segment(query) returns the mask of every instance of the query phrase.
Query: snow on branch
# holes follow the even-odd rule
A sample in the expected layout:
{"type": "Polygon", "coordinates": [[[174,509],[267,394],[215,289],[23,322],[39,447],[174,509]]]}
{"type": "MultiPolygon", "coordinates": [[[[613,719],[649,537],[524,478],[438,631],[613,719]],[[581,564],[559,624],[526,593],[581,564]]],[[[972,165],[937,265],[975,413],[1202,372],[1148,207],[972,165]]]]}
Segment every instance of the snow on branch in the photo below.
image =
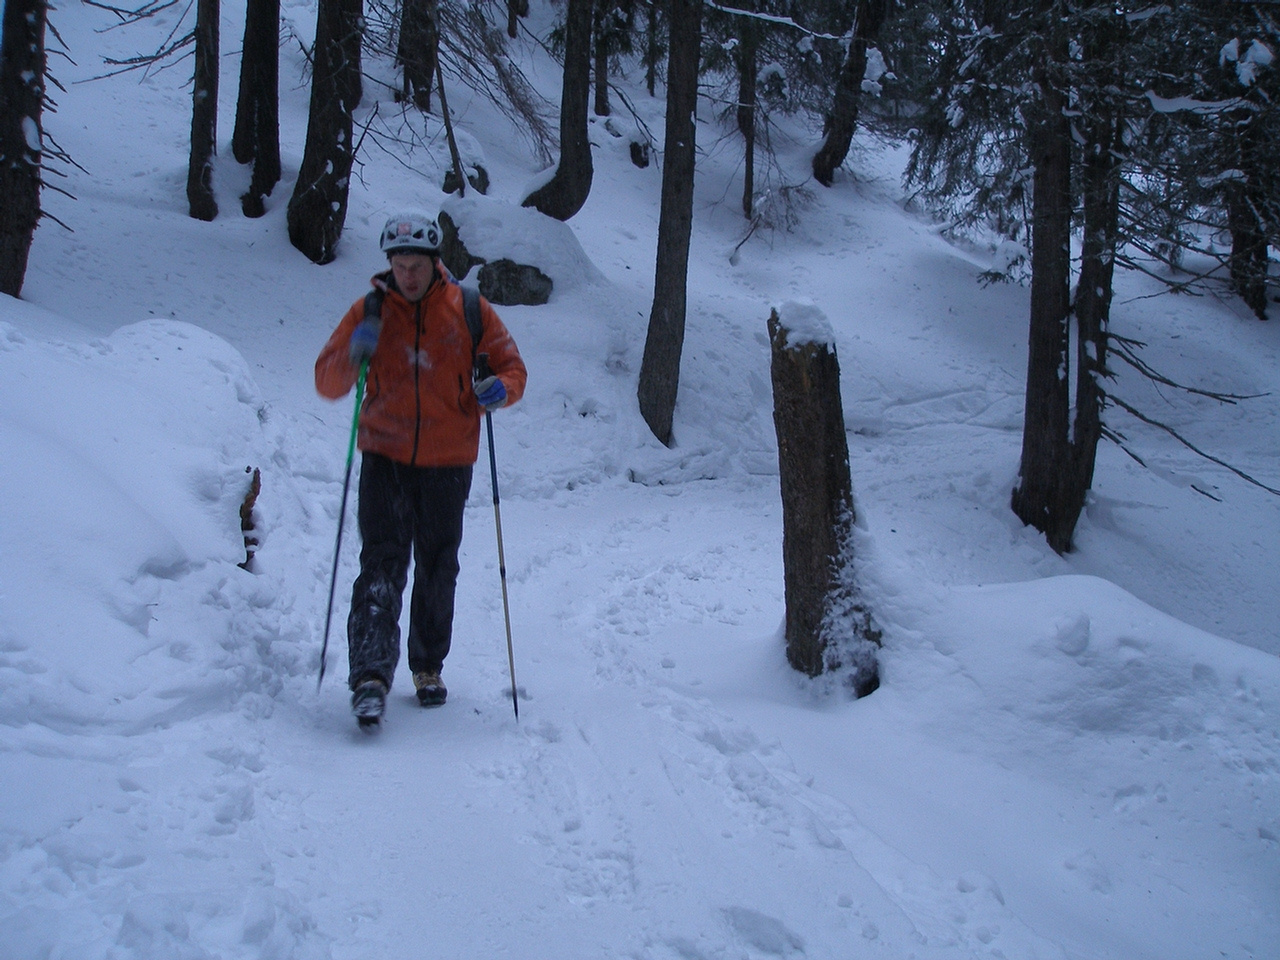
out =
{"type": "Polygon", "coordinates": [[[1213,115],[1242,107],[1251,106],[1248,102],[1238,97],[1217,101],[1203,101],[1187,96],[1171,98],[1162,97],[1149,89],[1144,93],[1154,110],[1159,113],[1169,114],[1181,112],[1189,112],[1199,115],[1213,115]]]}
{"type": "Polygon", "coordinates": [[[852,38],[853,30],[841,35],[822,33],[813,31],[799,24],[793,18],[751,11],[743,10],[725,6],[712,0],[707,5],[718,11],[728,15],[755,19],[781,26],[789,27],[797,30],[812,38],[839,41],[847,41],[852,38]]]}

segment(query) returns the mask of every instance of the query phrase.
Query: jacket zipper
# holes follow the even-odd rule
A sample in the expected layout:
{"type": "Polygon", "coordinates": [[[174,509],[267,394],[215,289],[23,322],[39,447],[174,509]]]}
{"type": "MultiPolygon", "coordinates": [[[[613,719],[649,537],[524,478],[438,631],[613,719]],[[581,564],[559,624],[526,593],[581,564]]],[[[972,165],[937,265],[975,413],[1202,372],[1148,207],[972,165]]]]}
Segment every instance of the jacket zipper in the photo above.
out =
{"type": "Polygon", "coordinates": [[[420,355],[420,346],[423,332],[422,321],[422,302],[425,297],[415,303],[415,320],[416,326],[414,358],[413,356],[415,399],[415,431],[410,463],[416,466],[416,461],[421,431],[421,399],[420,374],[421,370],[420,355]]]}

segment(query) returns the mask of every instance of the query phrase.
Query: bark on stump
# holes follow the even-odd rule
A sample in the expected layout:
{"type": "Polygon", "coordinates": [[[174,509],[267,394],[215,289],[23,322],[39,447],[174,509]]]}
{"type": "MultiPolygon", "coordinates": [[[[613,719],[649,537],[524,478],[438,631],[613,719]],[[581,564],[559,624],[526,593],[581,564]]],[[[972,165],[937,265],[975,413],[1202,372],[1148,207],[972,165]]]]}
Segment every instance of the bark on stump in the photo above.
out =
{"type": "Polygon", "coordinates": [[[782,499],[786,653],[792,667],[813,677],[836,667],[853,667],[849,680],[859,697],[878,687],[873,646],[879,638],[853,584],[851,534],[855,519],[844,419],[839,387],[839,365],[832,345],[791,331],[775,310],[770,316],[771,368],[782,499]]]}

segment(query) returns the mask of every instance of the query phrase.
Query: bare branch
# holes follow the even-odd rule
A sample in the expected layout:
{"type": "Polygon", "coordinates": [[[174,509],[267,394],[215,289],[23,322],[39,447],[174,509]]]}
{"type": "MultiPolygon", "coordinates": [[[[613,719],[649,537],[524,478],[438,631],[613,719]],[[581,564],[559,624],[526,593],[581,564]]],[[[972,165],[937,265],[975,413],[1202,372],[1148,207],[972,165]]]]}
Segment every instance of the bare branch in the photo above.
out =
{"type": "Polygon", "coordinates": [[[132,24],[151,17],[177,4],[180,0],[156,0],[139,8],[131,10],[90,0],[83,0],[85,5],[95,7],[116,15],[121,22],[98,32],[106,32],[119,26],[132,24]]]}
{"type": "MultiPolygon", "coordinates": [[[[1108,394],[1108,400],[1126,411],[1139,420],[1166,432],[1188,449],[1199,456],[1228,470],[1247,482],[1273,495],[1280,496],[1280,489],[1269,486],[1227,462],[1198,448],[1173,428],[1144,414],[1134,407],[1112,394],[1108,394]]],[[[1104,431],[1109,438],[1113,436],[1111,431],[1104,431]]],[[[1132,452],[1121,446],[1133,456],[1132,452]]],[[[1139,463],[1143,462],[1135,456],[1139,463]]]]}
{"type": "Polygon", "coordinates": [[[1260,398],[1269,394],[1240,395],[1206,390],[1185,385],[1171,379],[1155,370],[1148,364],[1137,356],[1134,348],[1143,346],[1138,342],[1112,333],[1109,338],[1113,346],[1112,354],[1123,360],[1136,370],[1151,380],[1192,394],[1206,397],[1225,404],[1235,404],[1240,401],[1260,398]]]}

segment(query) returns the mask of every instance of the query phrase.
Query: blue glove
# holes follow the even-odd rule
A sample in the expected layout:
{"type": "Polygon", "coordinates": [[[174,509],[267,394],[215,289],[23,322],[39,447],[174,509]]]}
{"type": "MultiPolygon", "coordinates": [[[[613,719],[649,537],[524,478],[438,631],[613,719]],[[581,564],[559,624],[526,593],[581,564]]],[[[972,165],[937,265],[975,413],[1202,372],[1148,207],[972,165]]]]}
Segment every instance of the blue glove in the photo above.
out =
{"type": "Polygon", "coordinates": [[[358,367],[372,358],[378,343],[381,321],[372,319],[365,319],[358,324],[352,333],[349,343],[349,357],[352,365],[358,367]]]}
{"type": "Polygon", "coordinates": [[[487,411],[498,409],[505,405],[507,401],[507,391],[502,381],[497,376],[490,376],[473,385],[479,403],[487,411]]]}

